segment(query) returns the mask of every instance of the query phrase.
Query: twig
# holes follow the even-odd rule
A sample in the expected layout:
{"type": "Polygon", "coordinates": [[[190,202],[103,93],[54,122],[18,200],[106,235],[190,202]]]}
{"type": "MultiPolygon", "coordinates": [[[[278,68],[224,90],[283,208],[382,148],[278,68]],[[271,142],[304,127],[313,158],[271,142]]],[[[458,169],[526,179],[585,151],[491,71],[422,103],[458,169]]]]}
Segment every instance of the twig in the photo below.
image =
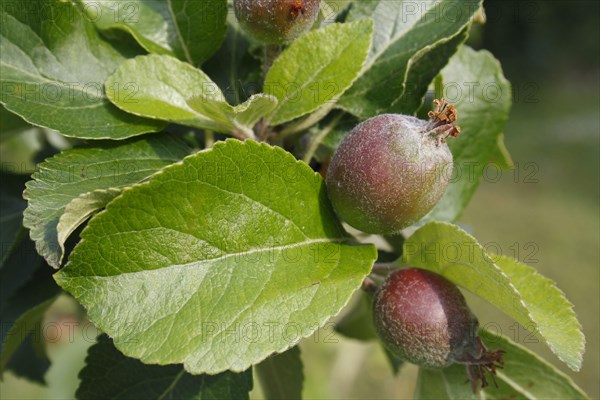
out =
{"type": "Polygon", "coordinates": [[[310,141],[308,147],[304,156],[303,161],[309,164],[319,146],[327,135],[336,127],[344,113],[339,113],[323,130],[310,141]]]}
{"type": "Polygon", "coordinates": [[[331,100],[331,101],[321,108],[315,112],[311,114],[306,118],[296,123],[291,124],[282,130],[279,135],[281,139],[283,139],[289,136],[304,130],[312,126],[317,123],[327,115],[333,108],[335,104],[335,100],[331,100]]]}
{"type": "Polygon", "coordinates": [[[363,290],[368,293],[373,294],[376,292],[378,287],[374,280],[369,277],[366,277],[363,282],[361,288],[363,290]]]}
{"type": "Polygon", "coordinates": [[[392,263],[375,263],[372,268],[371,273],[381,276],[386,276],[398,269],[399,269],[399,265],[392,263]]]}
{"type": "Polygon", "coordinates": [[[205,144],[205,149],[211,149],[214,144],[214,132],[210,130],[205,130],[204,138],[205,144]]]}

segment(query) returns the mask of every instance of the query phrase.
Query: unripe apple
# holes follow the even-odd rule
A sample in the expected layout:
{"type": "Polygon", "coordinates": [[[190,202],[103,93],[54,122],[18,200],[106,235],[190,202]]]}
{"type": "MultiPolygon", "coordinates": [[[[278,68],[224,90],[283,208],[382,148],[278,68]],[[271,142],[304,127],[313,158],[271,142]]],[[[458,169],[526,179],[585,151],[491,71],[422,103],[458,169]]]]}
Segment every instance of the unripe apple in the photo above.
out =
{"type": "Polygon", "coordinates": [[[503,365],[502,357],[504,350],[487,350],[478,336],[478,321],[469,308],[463,295],[454,284],[439,274],[426,270],[411,268],[396,271],[388,277],[375,296],[373,306],[373,316],[376,329],[387,349],[401,359],[426,368],[443,368],[455,363],[466,364],[467,374],[475,392],[478,381],[483,387],[487,386],[486,372],[494,377],[496,369],[503,365]]]}
{"type": "Polygon", "coordinates": [[[266,44],[282,44],[293,40],[310,29],[316,21],[320,8],[320,0],[234,0],[234,11],[242,29],[255,39],[266,44]]]}
{"type": "Polygon", "coordinates": [[[379,234],[393,234],[417,222],[435,206],[446,190],[452,173],[452,155],[446,142],[447,136],[456,136],[461,129],[453,124],[458,115],[456,109],[444,101],[436,101],[436,111],[430,113],[430,120],[426,121],[410,116],[395,114],[384,114],[369,119],[355,127],[342,142],[331,160],[327,174],[327,184],[329,196],[338,215],[350,225],[365,232],[379,234]]]}

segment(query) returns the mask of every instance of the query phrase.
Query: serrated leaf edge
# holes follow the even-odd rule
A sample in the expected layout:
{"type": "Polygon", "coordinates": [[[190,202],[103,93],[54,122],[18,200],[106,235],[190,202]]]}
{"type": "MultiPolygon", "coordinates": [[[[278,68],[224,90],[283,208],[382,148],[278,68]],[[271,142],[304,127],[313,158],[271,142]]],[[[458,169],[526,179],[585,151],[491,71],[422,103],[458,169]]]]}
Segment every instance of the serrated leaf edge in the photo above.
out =
{"type": "MultiPolygon", "coordinates": [[[[581,368],[583,360],[583,354],[585,353],[586,339],[585,335],[583,333],[583,328],[580,322],[576,316],[573,303],[569,300],[563,291],[557,286],[555,281],[541,274],[534,268],[511,257],[499,255],[497,256],[522,265],[530,270],[532,274],[544,281],[550,283],[551,289],[547,290],[552,290],[568,304],[570,312],[571,310],[577,324],[577,331],[582,342],[582,347],[579,351],[578,357],[579,363],[578,365],[572,365],[562,356],[557,352],[554,345],[546,340],[543,335],[536,335],[541,337],[554,354],[572,370],[578,372],[581,368]]],[[[533,323],[535,323],[537,330],[542,331],[532,316],[531,318],[533,323]]]]}
{"type": "MultiPolygon", "coordinates": [[[[279,125],[301,117],[305,115],[313,113],[323,107],[326,107],[328,103],[331,104],[336,104],[337,102],[347,90],[349,90],[356,81],[363,73],[368,60],[368,56],[373,45],[374,21],[372,18],[363,18],[356,21],[345,23],[335,23],[329,24],[319,29],[309,32],[301,37],[310,37],[318,35],[326,30],[332,30],[335,26],[352,25],[356,25],[356,26],[364,24],[367,25],[362,21],[368,21],[370,27],[368,33],[370,37],[370,43],[366,50],[363,62],[358,73],[341,92],[326,103],[311,110],[295,116],[291,119],[287,119],[282,120],[274,118],[280,109],[280,105],[284,102],[279,102],[276,108],[272,111],[267,120],[275,125],[279,125]]],[[[281,63],[281,58],[278,58],[273,64],[274,67],[278,62],[281,63]]],[[[293,42],[290,48],[294,46],[293,42]]]]}
{"type": "MultiPolygon", "coordinates": [[[[356,78],[356,80],[362,77],[391,46],[404,38],[406,32],[403,32],[402,34],[394,38],[382,49],[371,57],[367,57],[367,60],[363,66],[363,68],[356,78]]],[[[434,47],[441,43],[444,43],[454,38],[458,35],[468,26],[472,25],[472,17],[467,22],[458,29],[456,33],[450,37],[439,40],[422,48],[410,57],[407,64],[407,68],[404,75],[402,85],[405,89],[406,76],[407,77],[411,60],[426,48],[430,49],[430,45],[434,47]]],[[[439,3],[435,4],[431,8],[426,11],[425,15],[433,9],[441,5],[444,0],[441,0],[439,3]]],[[[349,107],[340,107],[341,109],[354,115],[354,113],[350,112],[349,107]]],[[[371,18],[364,17],[357,20],[358,21],[368,19],[374,20],[371,18]]],[[[400,92],[396,101],[401,97],[404,92],[404,89],[401,94],[400,92]]],[[[481,7],[482,0],[478,0],[481,7]]],[[[361,95],[367,92],[359,92],[361,95]]],[[[473,10],[475,14],[477,9],[473,10]]],[[[424,18],[422,17],[419,21],[420,21],[424,18]]]]}
{"type": "MultiPolygon", "coordinates": [[[[462,35],[463,39],[453,52],[451,57],[447,59],[446,66],[454,54],[456,54],[461,44],[465,43],[468,38],[468,33],[469,29],[472,24],[472,21],[470,21],[462,27],[456,34],[442,39],[423,47],[409,58],[402,82],[402,86],[403,90],[390,106],[391,108],[400,101],[401,101],[406,91],[407,81],[409,75],[414,64],[421,58],[434,49],[447,43],[462,35]]],[[[424,97],[422,97],[417,110],[423,105],[424,97]]],[[[378,109],[377,114],[383,113],[386,109],[378,109]]],[[[443,70],[443,68],[439,71],[443,70]]]]}
{"type": "MultiPolygon", "coordinates": [[[[225,139],[227,140],[217,142],[212,148],[200,150],[196,153],[190,155],[175,163],[169,165],[158,171],[145,181],[124,188],[119,198],[123,197],[128,191],[133,190],[139,187],[149,185],[153,178],[164,173],[170,169],[183,165],[187,160],[200,154],[213,151],[230,143],[235,143],[239,145],[247,144],[252,146],[267,147],[272,149],[277,152],[284,154],[286,158],[292,160],[302,168],[311,172],[314,179],[322,179],[320,174],[312,169],[309,165],[302,161],[297,159],[283,148],[276,146],[272,146],[263,142],[257,142],[251,139],[247,139],[243,141],[232,138],[225,139]]],[[[293,343],[289,343],[272,353],[282,353],[295,346],[303,339],[309,336],[314,332],[323,327],[327,321],[336,316],[347,306],[353,295],[360,287],[360,284],[349,294],[348,298],[339,309],[327,317],[322,318],[316,324],[301,332],[293,343]]],[[[271,355],[269,354],[251,363],[240,367],[233,367],[226,369],[235,372],[243,372],[253,365],[263,361],[271,355]]],[[[79,248],[86,240],[83,235],[90,227],[89,222],[82,232],[81,239],[73,250],[71,254],[76,254],[79,248]]],[[[107,334],[113,341],[116,348],[128,357],[133,357],[132,355],[126,354],[120,344],[111,336],[107,334]]],[[[109,211],[114,203],[114,200],[92,218],[93,219],[109,211]]],[[[198,371],[191,371],[190,363],[184,360],[182,363],[186,372],[193,374],[198,374],[198,371]]],[[[61,270],[54,274],[53,278],[62,289],[61,281],[62,282],[61,270]]],[[[371,249],[373,253],[371,257],[374,263],[378,250],[371,244],[371,249]]],[[[101,324],[96,323],[88,314],[88,318],[99,330],[103,331],[101,324]]],[[[347,242],[353,241],[352,236],[350,236],[345,231],[347,242]]],[[[168,363],[155,363],[154,365],[172,365],[168,363]]],[[[144,358],[134,357],[144,362],[144,358]]],[[[224,371],[215,371],[210,373],[219,373],[224,371]]],[[[67,267],[71,263],[70,261],[64,266],[67,267]]],[[[86,308],[83,304],[82,307],[86,308]]]]}
{"type": "MultiPolygon", "coordinates": [[[[439,221],[435,221],[427,224],[422,227],[423,228],[431,224],[444,225],[448,226],[473,240],[481,250],[484,257],[506,280],[508,285],[517,296],[518,303],[520,304],[525,311],[530,323],[535,325],[539,332],[539,325],[533,317],[523,299],[522,295],[512,283],[510,279],[502,269],[498,267],[491,257],[474,237],[456,225],[447,222],[439,221]]],[[[556,356],[568,366],[575,371],[579,371],[569,364],[555,351],[555,347],[549,344],[548,340],[544,336],[539,335],[556,356]]],[[[456,284],[471,292],[470,289],[463,286],[458,282],[453,282],[456,284]]],[[[495,307],[495,305],[487,300],[482,298],[484,300],[495,307]]],[[[479,297],[476,293],[472,293],[479,297]]],[[[506,314],[502,309],[501,311],[506,314]]],[[[539,275],[543,277],[540,273],[539,275]]],[[[514,318],[509,315],[509,317],[514,318]]]]}
{"type": "MultiPolygon", "coordinates": [[[[563,372],[555,366],[540,356],[536,353],[521,345],[513,341],[509,338],[504,335],[499,334],[490,332],[486,330],[482,330],[487,337],[499,337],[508,342],[513,346],[517,347],[518,349],[531,356],[538,360],[539,363],[551,369],[558,375],[563,378],[575,388],[580,393],[583,398],[589,398],[589,396],[574,382],[572,378],[563,372]]],[[[512,389],[519,390],[505,380],[506,378],[501,369],[496,370],[496,372],[499,377],[504,380],[512,389]]],[[[532,399],[537,399],[539,398],[533,397],[529,397],[532,399]]]]}

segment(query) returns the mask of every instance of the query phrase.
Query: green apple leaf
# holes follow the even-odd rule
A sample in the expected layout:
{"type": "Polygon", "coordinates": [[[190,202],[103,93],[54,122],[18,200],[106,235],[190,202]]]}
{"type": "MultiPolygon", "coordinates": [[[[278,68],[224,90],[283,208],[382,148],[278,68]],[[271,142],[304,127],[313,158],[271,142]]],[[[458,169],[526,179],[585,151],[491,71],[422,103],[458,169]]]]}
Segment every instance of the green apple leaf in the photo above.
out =
{"type": "Polygon", "coordinates": [[[80,400],[129,399],[173,399],[218,400],[222,399],[243,400],[249,398],[249,393],[253,385],[251,370],[240,373],[224,372],[217,375],[190,375],[179,365],[158,366],[144,364],[138,360],[125,356],[114,347],[112,340],[105,335],[100,335],[97,343],[89,348],[85,366],[79,374],[81,382],[75,397],[80,400]]]}
{"type": "Polygon", "coordinates": [[[251,128],[262,118],[272,112],[278,103],[277,99],[275,97],[261,93],[252,96],[244,103],[234,107],[235,121],[239,126],[251,128]]]}
{"type": "Polygon", "coordinates": [[[381,347],[384,353],[392,371],[397,376],[405,362],[405,361],[395,355],[390,351],[382,344],[381,343],[381,347]]]}
{"type": "Polygon", "coordinates": [[[406,240],[402,260],[406,264],[431,270],[444,276],[450,280],[491,303],[525,327],[534,325],[537,329],[537,333],[548,345],[551,350],[572,369],[577,370],[581,367],[584,339],[581,329],[571,305],[553,282],[536,273],[533,269],[506,258],[489,255],[475,239],[455,225],[439,222],[433,222],[422,227],[406,240]]]}
{"type": "MultiPolygon", "coordinates": [[[[373,301],[371,296],[363,292],[356,293],[356,301],[349,309],[345,315],[336,323],[335,328],[336,332],[346,337],[357,340],[364,341],[374,340],[379,338],[374,326],[373,322],[372,305],[373,301]]],[[[398,374],[404,362],[393,354],[379,341],[379,343],[394,374],[398,374]]]]}
{"type": "Polygon", "coordinates": [[[358,297],[351,308],[335,325],[335,331],[349,338],[366,341],[378,338],[373,322],[372,305],[372,299],[368,294],[362,293],[357,293],[358,297]]]}
{"type": "Polygon", "coordinates": [[[272,124],[281,124],[315,111],[327,103],[334,102],[347,90],[358,75],[366,59],[371,43],[373,32],[373,24],[370,19],[344,24],[335,24],[307,33],[293,42],[272,65],[265,80],[264,91],[276,97],[280,102],[270,118],[272,124]]]}
{"type": "Polygon", "coordinates": [[[497,336],[485,331],[481,331],[480,335],[487,347],[503,349],[507,352],[503,357],[505,364],[502,369],[498,369],[495,378],[498,388],[492,383],[479,394],[473,394],[470,385],[466,383],[467,377],[464,365],[455,365],[445,369],[435,370],[420,369],[414,398],[419,400],[432,399],[440,400],[489,399],[585,399],[589,398],[569,377],[531,351],[513,342],[505,337],[497,336]]]}
{"type": "Polygon", "coordinates": [[[0,315],[8,304],[8,300],[30,279],[36,269],[40,267],[43,260],[36,252],[34,243],[28,238],[27,231],[22,225],[23,213],[27,205],[26,201],[22,198],[25,182],[22,176],[0,173],[1,182],[0,189],[0,270],[0,315]]]}
{"type": "Polygon", "coordinates": [[[464,1],[448,0],[423,1],[418,3],[401,0],[384,0],[376,2],[364,2],[350,11],[349,20],[359,20],[365,18],[373,18],[375,22],[375,30],[372,47],[366,64],[357,80],[338,102],[337,106],[363,119],[387,112],[404,113],[412,113],[416,111],[427,89],[429,83],[446,63],[457,47],[465,38],[467,28],[473,16],[480,7],[481,0],[468,0],[464,1]]]}
{"type": "Polygon", "coordinates": [[[511,86],[504,76],[499,62],[487,51],[476,51],[463,45],[442,72],[444,97],[458,109],[458,125],[463,129],[456,139],[448,141],[454,160],[454,169],[452,179],[445,194],[435,208],[426,216],[424,220],[443,220],[452,222],[459,218],[478,186],[486,166],[494,158],[502,160],[505,165],[509,159],[506,154],[500,158],[494,155],[500,152],[508,153],[502,147],[501,136],[508,117],[512,102],[511,86]]]}
{"type": "Polygon", "coordinates": [[[385,113],[395,113],[409,115],[415,114],[424,104],[423,100],[431,82],[436,78],[463,42],[468,38],[469,26],[465,26],[462,31],[455,35],[446,39],[443,39],[432,45],[426,47],[420,50],[412,56],[408,63],[403,93],[387,108],[379,111],[378,114],[385,113]]]}
{"type": "Polygon", "coordinates": [[[15,174],[30,174],[35,167],[35,157],[44,146],[44,135],[42,129],[30,125],[17,115],[8,111],[5,107],[0,106],[0,170],[15,174]]]}
{"type": "Polygon", "coordinates": [[[255,366],[255,370],[260,382],[265,400],[288,399],[302,399],[302,392],[304,379],[303,366],[299,347],[296,346],[280,354],[274,354],[255,366]]]}
{"type": "Polygon", "coordinates": [[[420,368],[414,395],[412,399],[419,400],[480,400],[479,396],[473,393],[470,385],[468,381],[464,365],[456,364],[444,369],[428,369],[420,368]]]}
{"type": "Polygon", "coordinates": [[[493,151],[490,158],[491,162],[496,164],[499,168],[504,169],[511,169],[514,167],[514,163],[510,154],[505,144],[505,140],[504,133],[499,133],[497,141],[497,146],[493,146],[493,151]]]}
{"type": "Polygon", "coordinates": [[[33,333],[39,326],[48,308],[54,303],[55,299],[53,298],[32,307],[19,317],[14,323],[3,339],[3,345],[1,349],[0,366],[0,376],[2,375],[12,357],[23,344],[26,338],[30,335],[35,335],[37,340],[41,340],[39,336],[33,333]]]}
{"type": "Polygon", "coordinates": [[[83,305],[98,328],[114,338],[116,347],[125,354],[149,364],[183,363],[186,370],[193,374],[243,371],[274,353],[284,351],[312,333],[343,308],[370,270],[376,255],[374,246],[356,244],[344,231],[328,200],[324,180],[307,166],[279,147],[230,139],[162,170],[147,182],[127,189],[89,222],[67,265],[55,275],[56,281],[83,305]]]}
{"type": "Polygon", "coordinates": [[[111,188],[106,189],[98,189],[88,192],[83,193],[69,202],[64,208],[63,213],[60,217],[56,226],[58,243],[63,247],[65,242],[72,233],[89,218],[104,207],[121,193],[123,189],[111,188]]]}
{"type": "Polygon", "coordinates": [[[175,137],[165,134],[122,142],[99,143],[93,146],[66,150],[39,165],[39,170],[32,175],[33,180],[28,182],[24,196],[29,202],[24,214],[24,226],[30,229],[30,236],[36,243],[37,250],[51,266],[57,268],[61,265],[64,249],[64,240],[87,216],[96,211],[91,206],[103,207],[102,200],[109,201],[112,196],[87,194],[96,190],[118,189],[140,182],[165,166],[179,161],[189,153],[189,148],[175,137]],[[59,228],[59,220],[71,202],[75,202],[68,209],[69,214],[59,228]],[[78,198],[84,194],[85,199],[78,198]],[[81,206],[85,201],[86,207],[81,206]],[[90,202],[90,195],[94,201],[90,202]]]}
{"type": "Polygon", "coordinates": [[[261,74],[261,64],[259,58],[253,55],[252,51],[253,46],[249,39],[242,31],[238,24],[234,15],[230,15],[228,23],[227,34],[225,41],[216,54],[202,66],[202,70],[223,90],[225,96],[231,104],[238,105],[257,92],[260,88],[258,82],[262,81],[261,74]]]}
{"type": "Polygon", "coordinates": [[[9,303],[10,298],[27,283],[35,272],[37,270],[45,265],[42,258],[36,252],[35,245],[27,236],[26,230],[23,227],[18,233],[15,241],[7,253],[5,258],[0,266],[0,313],[2,313],[9,303]]]}
{"type": "Polygon", "coordinates": [[[125,2],[118,0],[80,0],[88,17],[101,30],[119,29],[127,32],[132,35],[139,44],[150,53],[165,54],[174,56],[193,65],[198,66],[211,56],[220,46],[226,34],[227,0],[207,0],[197,1],[175,0],[129,0],[125,2]]]}
{"type": "Polygon", "coordinates": [[[503,336],[499,336],[484,331],[480,334],[487,347],[503,349],[507,353],[503,356],[505,366],[497,371],[498,388],[490,387],[485,389],[485,397],[492,399],[520,398],[535,399],[588,399],[589,397],[565,374],[533,352],[503,336]]]}
{"type": "Polygon", "coordinates": [[[572,305],[566,298],[564,294],[553,281],[541,275],[533,268],[508,257],[493,255],[494,262],[509,278],[511,282],[521,295],[523,303],[527,306],[537,326],[538,334],[546,339],[548,345],[556,355],[572,369],[578,371],[581,367],[583,360],[583,354],[585,350],[585,337],[572,305]]]}
{"type": "MultiPolygon", "coordinates": [[[[3,307],[0,316],[3,325],[0,340],[0,378],[5,370],[10,369],[15,357],[25,347],[37,346],[42,339],[42,319],[46,311],[51,305],[60,291],[60,289],[52,279],[48,268],[37,269],[33,277],[15,293],[10,298],[7,305],[3,307]]],[[[43,382],[43,374],[49,365],[45,354],[40,354],[27,362],[33,366],[38,366],[38,368],[23,369],[24,374],[32,373],[27,377],[39,382],[43,382]]]]}
{"type": "Polygon", "coordinates": [[[205,73],[189,64],[165,55],[149,55],[134,58],[123,63],[119,68],[106,82],[108,96],[112,102],[122,109],[133,114],[199,128],[212,130],[222,133],[236,134],[239,130],[244,137],[255,137],[251,129],[256,121],[272,111],[278,103],[275,97],[262,94],[252,97],[245,103],[236,107],[229,105],[220,89],[205,73]],[[130,94],[125,94],[128,87],[134,88],[130,94]]]}
{"type": "Polygon", "coordinates": [[[0,222],[2,226],[0,230],[0,270],[2,268],[11,251],[18,245],[23,238],[21,230],[22,228],[23,212],[26,207],[26,204],[17,192],[22,191],[21,186],[15,183],[14,188],[6,178],[5,174],[1,174],[0,178],[2,178],[2,185],[0,188],[0,222]]]}
{"type": "Polygon", "coordinates": [[[119,110],[108,101],[104,92],[104,81],[124,59],[125,49],[117,49],[99,36],[94,27],[72,3],[47,0],[37,0],[24,2],[2,2],[0,8],[0,51],[2,58],[0,69],[1,103],[8,109],[32,124],[54,129],[66,136],[90,139],[121,139],[159,130],[165,127],[164,123],[136,117],[119,110]]]}

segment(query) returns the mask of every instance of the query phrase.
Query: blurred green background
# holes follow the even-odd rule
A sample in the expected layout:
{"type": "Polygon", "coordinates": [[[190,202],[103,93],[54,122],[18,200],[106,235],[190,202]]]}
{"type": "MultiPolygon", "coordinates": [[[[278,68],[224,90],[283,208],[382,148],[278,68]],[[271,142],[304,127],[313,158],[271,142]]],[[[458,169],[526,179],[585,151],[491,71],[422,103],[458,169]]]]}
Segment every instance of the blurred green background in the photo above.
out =
{"type": "MultiPolygon", "coordinates": [[[[487,25],[476,29],[470,45],[488,49],[502,62],[506,75],[513,85],[515,96],[513,110],[506,131],[506,143],[515,163],[515,171],[504,171],[499,182],[483,182],[461,221],[481,243],[493,245],[507,255],[515,257],[535,267],[543,274],[555,280],[575,306],[587,338],[587,348],[581,373],[574,373],[564,366],[541,344],[527,344],[571,376],[593,398],[600,398],[600,322],[600,244],[599,185],[600,163],[600,100],[599,96],[600,10],[598,1],[517,1],[486,0],[487,25]]],[[[393,376],[382,351],[376,343],[361,343],[334,335],[326,341],[330,328],[321,332],[318,338],[306,339],[301,345],[305,366],[305,398],[371,399],[412,397],[417,370],[411,365],[404,366],[399,376],[393,376]]],[[[77,385],[77,372],[83,365],[85,343],[78,334],[75,343],[59,343],[49,346],[53,364],[47,375],[48,388],[34,385],[8,374],[0,385],[0,399],[25,398],[71,398],[77,385]]],[[[511,338],[516,339],[513,322],[488,305],[468,297],[482,324],[495,323],[511,338]]],[[[252,396],[261,397],[258,388],[252,396]]]]}

